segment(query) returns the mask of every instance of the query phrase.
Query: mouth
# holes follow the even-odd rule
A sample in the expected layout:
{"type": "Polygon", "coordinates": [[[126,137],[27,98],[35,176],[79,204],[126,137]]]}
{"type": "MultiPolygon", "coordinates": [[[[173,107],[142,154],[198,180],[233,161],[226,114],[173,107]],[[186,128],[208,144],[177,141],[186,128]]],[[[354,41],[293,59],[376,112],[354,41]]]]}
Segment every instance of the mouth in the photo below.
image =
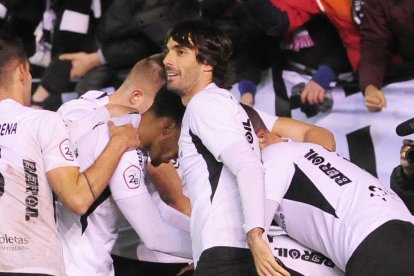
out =
{"type": "Polygon", "coordinates": [[[167,67],[166,72],[167,79],[170,79],[178,76],[179,75],[177,70],[173,70],[168,68],[167,67]]]}

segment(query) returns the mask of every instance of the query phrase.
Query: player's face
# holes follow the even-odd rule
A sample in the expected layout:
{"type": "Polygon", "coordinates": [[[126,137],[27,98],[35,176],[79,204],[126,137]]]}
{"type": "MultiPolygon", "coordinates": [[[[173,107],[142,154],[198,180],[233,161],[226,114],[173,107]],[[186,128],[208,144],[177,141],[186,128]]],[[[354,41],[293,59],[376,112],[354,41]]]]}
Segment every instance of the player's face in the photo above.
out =
{"type": "Polygon", "coordinates": [[[151,162],[155,167],[162,163],[167,163],[178,156],[178,140],[180,135],[180,131],[178,128],[174,128],[174,133],[168,136],[164,136],[151,145],[149,152],[151,158],[151,162]]]}
{"type": "Polygon", "coordinates": [[[204,88],[205,84],[203,81],[203,74],[205,69],[205,65],[198,63],[196,59],[196,50],[179,45],[176,41],[170,38],[166,46],[167,48],[166,55],[163,61],[166,69],[167,79],[167,88],[172,91],[183,97],[190,96],[204,88]]]}
{"type": "Polygon", "coordinates": [[[175,125],[170,119],[162,117],[157,117],[150,111],[146,111],[142,116],[138,130],[142,149],[148,151],[152,164],[156,166],[162,163],[168,163],[172,159],[177,157],[178,153],[178,141],[180,134],[180,128],[175,125]]]}

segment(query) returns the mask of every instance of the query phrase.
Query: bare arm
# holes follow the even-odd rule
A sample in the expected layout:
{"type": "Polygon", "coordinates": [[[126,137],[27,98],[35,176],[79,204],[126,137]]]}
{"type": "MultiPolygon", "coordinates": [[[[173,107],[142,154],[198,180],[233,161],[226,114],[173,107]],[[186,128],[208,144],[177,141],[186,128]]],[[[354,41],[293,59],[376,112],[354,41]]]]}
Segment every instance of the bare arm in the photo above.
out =
{"type": "Polygon", "coordinates": [[[106,147],[94,164],[81,174],[78,167],[61,167],[50,170],[47,174],[48,180],[53,190],[61,201],[70,209],[74,212],[80,214],[84,214],[97,197],[101,194],[107,185],[123,153],[128,150],[136,148],[139,144],[139,140],[137,132],[131,125],[127,125],[116,127],[112,122],[108,122],[111,137],[106,147]]]}
{"type": "Polygon", "coordinates": [[[279,117],[276,122],[273,126],[271,132],[276,134],[282,137],[287,137],[299,142],[309,142],[321,145],[322,146],[331,151],[336,151],[336,143],[333,134],[328,130],[324,128],[313,125],[290,118],[284,117],[279,117]]]}
{"type": "Polygon", "coordinates": [[[166,164],[162,164],[157,167],[155,167],[149,163],[147,169],[148,174],[151,180],[151,181],[158,191],[161,198],[165,203],[188,216],[192,215],[191,214],[191,207],[189,199],[183,194],[183,190],[181,181],[179,176],[174,166],[170,163],[166,164]]]}

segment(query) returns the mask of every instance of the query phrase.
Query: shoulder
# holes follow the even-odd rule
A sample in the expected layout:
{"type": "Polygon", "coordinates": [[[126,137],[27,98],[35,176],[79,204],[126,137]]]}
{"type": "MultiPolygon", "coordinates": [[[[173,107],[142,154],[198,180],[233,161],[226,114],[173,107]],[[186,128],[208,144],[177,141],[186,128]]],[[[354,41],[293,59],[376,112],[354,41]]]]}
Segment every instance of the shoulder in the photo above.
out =
{"type": "Polygon", "coordinates": [[[199,111],[203,110],[208,112],[217,111],[222,110],[220,109],[228,110],[229,106],[233,105],[238,102],[233,95],[228,90],[222,89],[213,84],[211,84],[204,89],[196,94],[191,100],[187,106],[187,108],[190,112],[195,111],[199,111]]]}

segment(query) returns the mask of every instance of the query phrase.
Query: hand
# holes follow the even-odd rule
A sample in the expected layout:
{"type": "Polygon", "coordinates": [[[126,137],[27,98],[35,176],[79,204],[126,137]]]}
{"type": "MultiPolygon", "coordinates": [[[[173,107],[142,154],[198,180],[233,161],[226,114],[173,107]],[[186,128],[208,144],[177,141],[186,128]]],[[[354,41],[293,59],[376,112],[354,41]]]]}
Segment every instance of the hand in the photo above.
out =
{"type": "Polygon", "coordinates": [[[109,129],[111,139],[113,142],[118,144],[120,148],[124,148],[124,151],[132,150],[137,148],[140,144],[139,136],[136,128],[134,128],[132,124],[128,124],[120,126],[115,126],[114,122],[110,121],[109,120],[107,124],[109,129]]]}
{"type": "Polygon", "coordinates": [[[245,92],[241,97],[240,102],[249,106],[253,106],[254,104],[254,96],[253,94],[249,92],[245,92]]]}
{"type": "Polygon", "coordinates": [[[382,90],[377,89],[376,87],[372,85],[368,85],[365,90],[365,104],[367,108],[370,112],[378,112],[382,110],[382,108],[386,108],[386,99],[384,94],[382,90]]]}
{"type": "Polygon", "coordinates": [[[194,263],[193,263],[189,264],[190,265],[184,267],[178,272],[176,276],[181,276],[185,274],[186,272],[194,270],[194,263]]]}
{"type": "Polygon", "coordinates": [[[122,105],[116,104],[109,104],[105,105],[105,107],[108,111],[110,114],[111,118],[118,117],[119,117],[123,115],[135,112],[138,112],[138,110],[134,109],[134,108],[122,105]]]}
{"type": "Polygon", "coordinates": [[[403,146],[401,147],[400,154],[400,162],[405,175],[409,178],[414,178],[414,164],[408,162],[406,158],[405,158],[407,150],[414,146],[414,141],[409,139],[404,139],[403,142],[403,146]]]}
{"type": "Polygon", "coordinates": [[[76,79],[82,77],[88,73],[89,71],[98,66],[101,65],[97,52],[92,53],[78,52],[79,53],[74,53],[64,54],[60,55],[59,58],[61,60],[71,61],[72,63],[72,68],[70,72],[70,78],[72,79],[76,79]]]}
{"type": "Polygon", "coordinates": [[[247,238],[248,244],[253,256],[257,272],[259,276],[278,275],[278,276],[282,275],[286,276],[291,275],[277,263],[268,245],[262,237],[263,233],[263,229],[259,228],[254,228],[247,233],[247,238]]]}
{"type": "Polygon", "coordinates": [[[301,102],[304,103],[308,103],[312,105],[324,103],[325,91],[325,89],[316,82],[312,80],[311,79],[305,87],[301,94],[301,102]]]}

